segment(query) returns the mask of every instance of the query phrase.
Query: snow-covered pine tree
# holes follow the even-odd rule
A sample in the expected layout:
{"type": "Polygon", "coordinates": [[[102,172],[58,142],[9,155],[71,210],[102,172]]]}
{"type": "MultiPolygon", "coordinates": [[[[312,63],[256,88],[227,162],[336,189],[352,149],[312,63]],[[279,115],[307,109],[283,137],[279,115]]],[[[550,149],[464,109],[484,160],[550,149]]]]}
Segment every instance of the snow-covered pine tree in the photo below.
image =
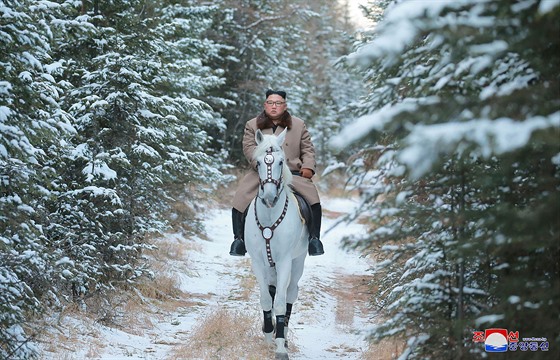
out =
{"type": "MultiPolygon", "coordinates": [[[[560,166],[559,156],[560,102],[558,88],[560,6],[554,1],[501,1],[483,2],[466,1],[404,1],[390,6],[372,39],[347,59],[362,70],[370,92],[363,102],[362,117],[342,132],[335,145],[360,144],[367,148],[353,164],[366,198],[364,209],[372,212],[372,231],[366,238],[349,240],[350,244],[374,250],[378,248],[387,254],[376,270],[383,275],[378,293],[379,303],[387,312],[389,320],[377,326],[372,335],[376,339],[393,336],[403,339],[407,345],[402,358],[468,358],[484,349],[472,341],[472,331],[493,327],[502,327],[519,331],[521,336],[547,337],[551,350],[560,348],[558,327],[560,288],[559,208],[560,166]]],[[[534,358],[549,357],[550,352],[532,352],[534,358]]],[[[523,356],[524,352],[510,352],[510,357],[523,356]]]]}
{"type": "Polygon", "coordinates": [[[51,183],[55,174],[48,160],[58,158],[64,146],[64,137],[73,132],[67,117],[57,104],[61,90],[53,77],[60,68],[60,64],[53,63],[49,55],[50,30],[43,18],[44,10],[37,1],[1,1],[0,6],[0,256],[0,358],[31,359],[35,351],[28,341],[30,335],[24,329],[26,317],[41,310],[43,301],[52,295],[50,287],[55,257],[49,250],[49,243],[44,231],[47,222],[45,205],[53,195],[51,183]]]}
{"type": "Polygon", "coordinates": [[[183,115],[197,128],[190,129],[184,128],[188,132],[185,139],[192,137],[197,133],[204,136],[196,141],[185,141],[183,146],[187,146],[193,152],[201,152],[213,158],[206,157],[201,163],[197,161],[197,165],[212,164],[210,168],[203,172],[196,168],[191,168],[182,175],[188,177],[189,181],[197,181],[201,183],[207,183],[218,175],[213,167],[226,167],[225,160],[227,152],[224,146],[223,137],[226,126],[224,117],[213,108],[232,104],[216,91],[226,80],[225,70],[216,64],[221,52],[230,48],[226,45],[211,40],[205,35],[212,30],[213,19],[221,9],[215,5],[196,5],[197,1],[189,5],[181,5],[173,1],[162,1],[156,18],[159,22],[156,31],[162,34],[166,46],[163,53],[163,60],[167,69],[168,77],[165,85],[161,90],[169,95],[185,101],[189,104],[189,111],[183,115]],[[192,106],[193,99],[199,100],[195,107],[192,106]]]}
{"type": "Polygon", "coordinates": [[[290,107],[296,114],[304,119],[313,139],[316,149],[318,162],[322,165],[327,165],[332,159],[328,145],[330,138],[339,131],[341,123],[347,121],[348,108],[350,104],[357,102],[362,94],[363,86],[360,77],[338,65],[338,59],[349,52],[356,32],[356,25],[351,22],[343,3],[333,6],[333,2],[328,0],[296,1],[297,6],[307,7],[317,15],[302,19],[300,26],[304,32],[297,42],[291,44],[296,63],[302,85],[290,100],[290,107]]]}
{"type": "Polygon", "coordinates": [[[62,8],[64,18],[53,20],[57,37],[55,55],[64,61],[69,87],[61,101],[63,106],[74,116],[77,133],[72,140],[73,149],[67,155],[67,162],[59,164],[59,200],[51,208],[52,223],[48,230],[53,243],[69,260],[63,283],[70,283],[74,295],[105,288],[111,288],[117,282],[131,282],[145,270],[139,259],[146,245],[146,235],[163,230],[165,226],[162,216],[170,200],[167,184],[203,180],[209,183],[220,174],[204,151],[210,136],[203,130],[208,127],[222,127],[220,118],[215,115],[207,104],[197,98],[203,96],[206,89],[219,81],[210,69],[206,67],[198,56],[199,47],[184,46],[192,36],[192,44],[199,42],[198,33],[206,25],[195,11],[162,1],[148,4],[142,1],[126,1],[80,3],[68,2],[62,8]]]}
{"type": "Polygon", "coordinates": [[[212,61],[213,67],[224,69],[225,83],[213,93],[229,100],[211,103],[227,120],[227,126],[225,143],[232,158],[238,161],[243,158],[240,145],[245,122],[262,111],[263,94],[267,87],[291,87],[299,84],[299,74],[292,63],[294,51],[291,46],[302,33],[297,20],[308,15],[306,10],[282,0],[265,1],[261,0],[228,0],[213,2],[219,9],[215,14],[212,25],[206,35],[210,39],[224,45],[217,54],[221,57],[212,61]]]}
{"type": "Polygon", "coordinates": [[[336,127],[332,120],[333,109],[341,107],[340,91],[346,88],[335,85],[334,81],[345,82],[343,72],[335,72],[333,65],[341,52],[342,42],[348,39],[349,34],[343,32],[344,24],[335,16],[340,10],[327,1],[319,0],[310,1],[254,0],[232,1],[215,1],[219,10],[214,18],[214,24],[206,36],[224,45],[219,52],[220,59],[213,62],[214,67],[223,68],[226,82],[213,93],[229,98],[228,102],[211,103],[228,121],[225,141],[234,163],[242,160],[241,141],[245,122],[262,111],[263,95],[266,88],[282,88],[288,91],[290,112],[303,118],[312,126],[323,122],[336,127]],[[331,26],[324,31],[326,25],[331,26]]]}

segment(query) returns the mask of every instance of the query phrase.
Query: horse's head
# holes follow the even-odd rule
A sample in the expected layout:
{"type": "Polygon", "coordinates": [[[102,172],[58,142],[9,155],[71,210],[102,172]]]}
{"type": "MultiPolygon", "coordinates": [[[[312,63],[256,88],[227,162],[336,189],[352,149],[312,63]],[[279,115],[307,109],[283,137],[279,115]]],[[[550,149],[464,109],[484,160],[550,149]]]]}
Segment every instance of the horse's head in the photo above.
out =
{"type": "Polygon", "coordinates": [[[278,136],[264,134],[258,129],[255,135],[257,146],[254,152],[254,160],[256,161],[257,171],[259,175],[259,187],[258,196],[265,205],[270,208],[276,205],[278,199],[283,190],[291,183],[292,175],[286,163],[284,152],[282,148],[286,135],[287,130],[285,130],[278,136]]]}

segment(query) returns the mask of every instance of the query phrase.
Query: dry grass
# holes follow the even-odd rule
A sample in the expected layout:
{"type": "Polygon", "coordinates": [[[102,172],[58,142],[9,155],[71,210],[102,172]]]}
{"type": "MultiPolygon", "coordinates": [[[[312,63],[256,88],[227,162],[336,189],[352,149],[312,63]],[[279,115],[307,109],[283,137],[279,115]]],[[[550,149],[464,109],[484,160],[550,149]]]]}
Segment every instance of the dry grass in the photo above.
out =
{"type": "MultiPolygon", "coordinates": [[[[137,318],[146,315],[153,318],[157,313],[173,313],[183,308],[187,308],[197,305],[201,305],[200,301],[203,296],[199,294],[191,294],[181,291],[179,287],[180,285],[178,280],[164,273],[158,273],[154,279],[140,283],[136,287],[140,296],[134,298],[129,300],[127,309],[132,316],[137,318]],[[157,308],[156,314],[146,314],[153,305],[157,308]],[[131,305],[137,304],[136,309],[131,305]]],[[[205,298],[209,298],[210,295],[206,295],[205,298]]],[[[130,323],[126,325],[135,325],[130,323]]]]}
{"type": "Polygon", "coordinates": [[[71,303],[66,306],[57,314],[51,315],[54,320],[41,320],[31,325],[35,330],[42,329],[37,341],[45,343],[44,352],[53,354],[58,359],[76,359],[74,353],[79,349],[86,349],[88,358],[95,358],[101,355],[105,346],[96,323],[100,323],[121,330],[134,335],[144,336],[154,330],[154,321],[164,320],[166,316],[202,305],[201,300],[212,296],[208,294],[190,294],[182,291],[180,282],[170,269],[170,260],[188,268],[188,261],[184,261],[189,252],[201,249],[193,242],[170,238],[157,240],[157,249],[150,252],[152,259],[150,266],[155,276],[151,278],[143,278],[132,287],[122,288],[115,291],[105,291],[82,300],[88,310],[81,310],[76,304],[71,303]]]}
{"type": "Polygon", "coordinates": [[[244,354],[243,359],[258,360],[270,358],[275,348],[265,344],[259,316],[254,312],[242,313],[238,311],[217,309],[201,320],[183,342],[185,344],[174,347],[170,360],[193,359],[229,359],[236,358],[240,354],[244,354]]]}
{"type": "Polygon", "coordinates": [[[36,341],[44,343],[44,351],[48,353],[55,354],[57,359],[64,360],[76,360],[75,352],[79,349],[87,349],[87,354],[88,358],[92,358],[99,357],[105,345],[104,345],[95,328],[96,319],[94,319],[92,315],[79,310],[77,305],[72,304],[62,309],[57,318],[53,316],[55,323],[50,323],[45,319],[34,322],[32,326],[36,332],[39,328],[43,330],[49,329],[49,334],[41,333],[36,341]],[[83,340],[84,334],[87,334],[89,338],[86,344],[83,340]],[[68,319],[79,319],[79,321],[65,321],[68,319]]]}
{"type": "Polygon", "coordinates": [[[258,291],[257,282],[256,278],[251,269],[250,258],[247,257],[239,260],[238,268],[236,273],[236,277],[240,284],[237,287],[238,291],[232,293],[228,299],[231,300],[246,302],[250,301],[251,296],[254,296],[258,291]],[[241,269],[246,269],[246,271],[238,271],[241,269]]]}
{"type": "MultiPolygon", "coordinates": [[[[363,318],[367,317],[371,315],[371,310],[369,306],[371,295],[377,290],[373,287],[374,277],[370,275],[345,275],[338,278],[335,286],[320,286],[321,290],[334,296],[336,300],[335,318],[338,326],[352,328],[356,316],[363,318]]],[[[370,343],[366,351],[361,354],[360,358],[363,360],[385,360],[396,359],[402,352],[404,348],[404,341],[389,339],[376,343],[370,343]]],[[[338,353],[342,352],[357,352],[361,350],[350,348],[333,347],[331,350],[338,353]]]]}
{"type": "Polygon", "coordinates": [[[181,271],[188,273],[190,265],[189,254],[193,252],[202,252],[202,246],[191,240],[182,238],[167,237],[164,239],[159,239],[154,245],[157,247],[148,254],[153,258],[150,264],[150,268],[156,273],[168,273],[170,261],[181,265],[181,271]]]}
{"type": "MultiPolygon", "coordinates": [[[[188,269],[188,258],[187,254],[192,251],[200,251],[200,246],[191,241],[182,241],[172,238],[160,239],[157,244],[157,249],[152,252],[151,269],[155,275],[152,279],[144,278],[131,289],[128,299],[123,305],[130,318],[135,319],[150,318],[157,314],[176,312],[178,309],[190,307],[194,305],[199,305],[199,301],[200,296],[186,293],[181,290],[181,285],[179,280],[170,270],[169,265],[170,261],[179,262],[188,269]],[[151,307],[156,307],[155,314],[150,311],[151,307]]],[[[147,322],[138,324],[130,323],[135,320],[131,320],[124,324],[128,327],[139,326],[146,328],[153,328],[152,324],[147,322]]]]}
{"type": "Polygon", "coordinates": [[[385,339],[380,342],[375,344],[371,343],[366,351],[362,355],[362,360],[388,360],[397,359],[403,351],[405,343],[404,341],[395,340],[391,340],[385,339]]]}
{"type": "MultiPolygon", "coordinates": [[[[200,224],[192,219],[195,218],[197,210],[187,201],[180,196],[178,196],[176,201],[171,204],[168,213],[167,218],[172,231],[181,233],[185,235],[196,233],[200,228],[200,224]]],[[[193,190],[185,189],[180,190],[185,191],[190,194],[194,194],[193,190]]]]}
{"type": "Polygon", "coordinates": [[[184,259],[187,253],[192,250],[200,250],[200,246],[195,244],[194,242],[188,242],[180,241],[175,238],[168,238],[164,240],[160,239],[156,242],[157,249],[149,253],[156,261],[165,262],[168,260],[180,260],[184,259]]]}
{"type": "Polygon", "coordinates": [[[344,327],[351,327],[354,322],[354,317],[357,315],[361,317],[368,315],[369,311],[367,306],[371,292],[370,284],[372,276],[364,275],[344,275],[337,278],[335,286],[319,285],[321,292],[328,293],[335,297],[336,301],[335,318],[338,325],[344,327]]]}

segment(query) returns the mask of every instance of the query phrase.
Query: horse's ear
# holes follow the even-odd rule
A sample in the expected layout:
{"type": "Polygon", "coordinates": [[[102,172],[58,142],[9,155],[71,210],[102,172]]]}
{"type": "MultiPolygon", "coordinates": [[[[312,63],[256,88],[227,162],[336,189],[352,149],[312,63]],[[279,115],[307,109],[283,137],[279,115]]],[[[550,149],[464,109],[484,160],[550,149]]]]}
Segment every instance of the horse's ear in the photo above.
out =
{"type": "Polygon", "coordinates": [[[255,140],[258,146],[263,140],[264,136],[261,130],[259,129],[258,128],[255,134],[255,140]]]}
{"type": "Polygon", "coordinates": [[[286,127],[279,136],[278,134],[277,141],[280,147],[284,144],[287,132],[288,129],[286,127]]]}

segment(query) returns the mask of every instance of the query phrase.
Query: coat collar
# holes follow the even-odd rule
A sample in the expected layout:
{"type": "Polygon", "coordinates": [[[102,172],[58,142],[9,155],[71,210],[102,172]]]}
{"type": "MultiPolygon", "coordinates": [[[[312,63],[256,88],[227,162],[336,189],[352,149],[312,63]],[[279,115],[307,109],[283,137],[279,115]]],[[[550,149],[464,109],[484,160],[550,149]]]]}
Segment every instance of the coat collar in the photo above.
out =
{"type": "MultiPolygon", "coordinates": [[[[270,128],[274,128],[274,124],[272,120],[268,117],[264,111],[262,113],[257,116],[256,125],[257,123],[257,128],[262,130],[270,128]]],[[[278,125],[283,127],[286,128],[290,129],[292,125],[292,118],[288,111],[285,111],[278,125]]]]}

